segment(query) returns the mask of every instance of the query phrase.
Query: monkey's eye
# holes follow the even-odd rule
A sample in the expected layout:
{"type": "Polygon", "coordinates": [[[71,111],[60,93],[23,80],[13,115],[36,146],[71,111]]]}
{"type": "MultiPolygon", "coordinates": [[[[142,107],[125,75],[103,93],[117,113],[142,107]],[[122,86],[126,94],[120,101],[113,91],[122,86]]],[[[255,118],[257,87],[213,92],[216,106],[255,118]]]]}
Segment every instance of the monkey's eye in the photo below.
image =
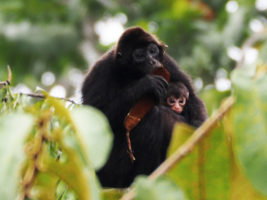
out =
{"type": "Polygon", "coordinates": [[[139,62],[143,62],[145,59],[145,51],[142,49],[141,48],[134,50],[133,55],[133,57],[134,61],[139,62]]]}
{"type": "Polygon", "coordinates": [[[179,99],[179,104],[182,106],[184,106],[186,102],[186,98],[182,97],[180,98],[179,99]]]}
{"type": "Polygon", "coordinates": [[[176,101],[176,98],[172,96],[170,97],[168,97],[167,100],[167,104],[170,106],[174,105],[176,101]]]}
{"type": "Polygon", "coordinates": [[[153,56],[157,56],[159,53],[159,49],[157,45],[153,43],[152,43],[150,44],[149,44],[147,49],[148,53],[149,54],[153,56]]]}

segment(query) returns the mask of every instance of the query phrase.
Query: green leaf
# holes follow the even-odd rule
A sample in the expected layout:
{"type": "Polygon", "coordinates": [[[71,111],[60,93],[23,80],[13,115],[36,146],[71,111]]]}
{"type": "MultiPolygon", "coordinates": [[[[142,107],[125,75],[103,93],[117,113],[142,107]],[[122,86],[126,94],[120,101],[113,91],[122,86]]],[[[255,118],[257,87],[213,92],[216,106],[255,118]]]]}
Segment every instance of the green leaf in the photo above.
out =
{"type": "Polygon", "coordinates": [[[50,156],[48,148],[44,148],[39,156],[37,164],[40,171],[43,172],[55,175],[61,180],[63,180],[68,186],[68,187],[74,191],[80,200],[94,199],[96,200],[100,199],[100,195],[99,186],[95,176],[95,172],[85,167],[80,159],[77,152],[70,149],[61,149],[68,154],[68,159],[64,162],[60,162],[56,160],[50,156]]]}
{"type": "Polygon", "coordinates": [[[227,134],[228,148],[229,156],[230,162],[229,162],[231,170],[230,183],[231,188],[230,189],[230,193],[229,198],[225,198],[227,199],[234,200],[238,199],[247,200],[266,200],[267,198],[263,196],[260,192],[253,187],[251,183],[241,169],[240,165],[237,161],[236,153],[234,152],[233,147],[234,144],[232,139],[234,135],[233,123],[232,117],[232,113],[230,113],[225,117],[224,122],[224,126],[226,136],[227,134]]]}
{"type": "Polygon", "coordinates": [[[165,177],[162,177],[154,181],[151,180],[143,176],[141,176],[136,179],[135,183],[136,189],[136,195],[135,199],[138,200],[149,200],[147,199],[156,200],[182,200],[186,199],[183,194],[181,190],[170,180],[165,177]]]}
{"type": "Polygon", "coordinates": [[[43,173],[38,173],[36,178],[35,180],[35,184],[34,184],[32,189],[31,190],[31,197],[32,199],[45,200],[54,200],[55,195],[57,187],[57,183],[59,182],[58,178],[49,174],[43,173]]]}
{"type": "Polygon", "coordinates": [[[266,88],[267,84],[267,73],[263,74],[257,79],[246,74],[246,72],[237,69],[233,74],[232,78],[234,85],[234,92],[236,96],[236,101],[233,113],[235,149],[237,156],[246,175],[255,187],[264,194],[267,195],[267,175],[266,171],[267,167],[267,124],[266,126],[267,118],[267,92],[266,88]]]}
{"type": "Polygon", "coordinates": [[[0,119],[0,180],[0,199],[15,199],[18,194],[19,190],[18,184],[21,180],[20,173],[20,169],[22,165],[24,158],[24,141],[31,128],[33,124],[33,119],[30,115],[22,113],[12,113],[14,114],[9,114],[5,116],[0,119]]]}
{"type": "MultiPolygon", "coordinates": [[[[224,130],[223,126],[219,123],[216,128],[211,131],[208,136],[204,138],[198,150],[199,159],[200,167],[199,165],[200,171],[199,169],[200,185],[204,184],[205,197],[206,200],[221,199],[229,199],[230,187],[231,168],[227,140],[224,130]]],[[[200,190],[204,188],[200,187],[200,190]]]]}
{"type": "MultiPolygon", "coordinates": [[[[196,146],[194,150],[190,154],[185,157],[172,169],[167,174],[186,194],[189,199],[205,199],[210,200],[218,198],[221,199],[228,199],[230,186],[230,171],[229,156],[226,139],[222,126],[218,126],[196,146]]],[[[168,153],[170,155],[182,145],[193,133],[193,129],[187,126],[181,124],[177,124],[174,130],[173,135],[168,153]]]]}
{"type": "Polygon", "coordinates": [[[177,123],[174,128],[172,135],[172,136],[168,150],[168,155],[167,157],[171,156],[186,140],[193,134],[194,130],[194,129],[186,124],[182,123],[177,123]]]}
{"type": "Polygon", "coordinates": [[[232,93],[229,91],[222,91],[224,92],[219,91],[214,88],[213,88],[205,90],[201,94],[201,98],[205,103],[209,116],[211,116],[212,113],[219,108],[220,104],[221,104],[223,99],[227,98],[232,93]]]}
{"type": "Polygon", "coordinates": [[[103,114],[99,111],[91,107],[85,106],[76,108],[72,111],[73,121],[74,121],[79,134],[79,142],[82,146],[90,160],[94,168],[98,169],[103,166],[106,161],[110,151],[112,143],[113,138],[112,136],[111,129],[107,120],[103,114]]]}
{"type": "MultiPolygon", "coordinates": [[[[185,193],[189,200],[190,199],[198,199],[198,175],[197,150],[195,149],[189,154],[185,157],[167,173],[167,176],[179,186],[185,193]]],[[[168,150],[168,157],[183,145],[186,141],[193,133],[194,130],[192,128],[185,124],[178,123],[175,127],[173,133],[169,149],[168,150]]]]}
{"type": "Polygon", "coordinates": [[[105,200],[117,200],[121,198],[125,193],[126,191],[127,193],[127,190],[121,189],[103,189],[102,192],[102,199],[105,200]]]}

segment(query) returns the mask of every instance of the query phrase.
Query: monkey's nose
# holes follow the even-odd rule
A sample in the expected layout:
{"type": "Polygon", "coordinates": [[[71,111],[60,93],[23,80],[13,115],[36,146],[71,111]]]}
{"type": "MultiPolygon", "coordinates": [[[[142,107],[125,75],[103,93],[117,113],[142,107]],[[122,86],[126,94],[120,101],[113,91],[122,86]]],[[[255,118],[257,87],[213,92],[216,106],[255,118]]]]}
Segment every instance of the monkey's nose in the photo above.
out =
{"type": "Polygon", "coordinates": [[[153,66],[157,63],[156,62],[155,60],[151,60],[150,58],[149,63],[149,64],[153,66]]]}
{"type": "Polygon", "coordinates": [[[158,68],[162,66],[160,62],[155,59],[150,59],[148,63],[150,64],[148,65],[150,65],[154,68],[158,68]]]}

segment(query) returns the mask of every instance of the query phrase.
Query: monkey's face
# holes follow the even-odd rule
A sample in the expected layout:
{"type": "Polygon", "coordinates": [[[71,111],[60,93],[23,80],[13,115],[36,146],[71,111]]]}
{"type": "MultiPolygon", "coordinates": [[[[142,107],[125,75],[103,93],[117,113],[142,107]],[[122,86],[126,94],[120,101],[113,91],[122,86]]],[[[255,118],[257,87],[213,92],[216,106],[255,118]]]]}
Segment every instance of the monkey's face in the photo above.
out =
{"type": "Polygon", "coordinates": [[[170,83],[169,86],[167,96],[165,103],[165,105],[167,105],[169,107],[175,112],[179,114],[183,112],[186,108],[186,104],[189,99],[189,92],[187,88],[183,83],[179,82],[172,82],[174,83],[170,83]]]}
{"type": "Polygon", "coordinates": [[[161,66],[163,56],[166,45],[159,41],[156,37],[139,27],[134,27],[128,29],[124,32],[120,38],[114,51],[115,59],[120,69],[124,71],[133,75],[145,75],[150,73],[157,67],[161,66]]]}
{"type": "Polygon", "coordinates": [[[169,107],[174,111],[179,114],[180,112],[181,114],[183,110],[186,103],[186,97],[182,96],[178,97],[173,96],[169,96],[167,99],[167,102],[166,102],[169,107]]]}
{"type": "Polygon", "coordinates": [[[133,53],[132,54],[132,59],[133,67],[140,72],[144,74],[147,74],[152,72],[155,68],[160,67],[161,67],[160,57],[161,51],[157,44],[153,43],[149,43],[149,44],[143,47],[138,48],[134,49],[133,53]]]}

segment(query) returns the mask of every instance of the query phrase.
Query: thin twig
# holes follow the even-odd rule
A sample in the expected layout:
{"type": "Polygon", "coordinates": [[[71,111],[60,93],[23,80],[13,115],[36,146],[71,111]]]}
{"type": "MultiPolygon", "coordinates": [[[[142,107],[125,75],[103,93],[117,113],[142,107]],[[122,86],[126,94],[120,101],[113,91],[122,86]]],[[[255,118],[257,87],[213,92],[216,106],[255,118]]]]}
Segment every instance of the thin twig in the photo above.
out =
{"type": "MultiPolygon", "coordinates": [[[[177,150],[166,160],[152,173],[149,177],[150,180],[154,180],[158,178],[159,176],[163,175],[169,171],[171,169],[184,157],[191,152],[194,147],[216,126],[217,122],[223,118],[225,114],[229,111],[233,105],[235,101],[233,97],[228,97],[230,98],[226,99],[219,109],[214,113],[212,117],[205,121],[202,126],[198,128],[190,138],[177,150]]],[[[133,189],[131,190],[120,199],[122,200],[130,200],[134,198],[135,194],[135,190],[133,189]]]]}
{"type": "MultiPolygon", "coordinates": [[[[8,79],[5,81],[0,81],[0,88],[4,86],[9,85],[11,84],[12,76],[12,72],[9,65],[7,66],[8,74],[8,79]]],[[[45,96],[41,94],[29,93],[21,93],[19,94],[24,95],[35,98],[39,98],[44,99],[45,97],[45,96]]],[[[79,104],[74,101],[69,99],[64,98],[52,97],[55,98],[60,99],[66,101],[67,101],[73,104],[79,104]]]]}
{"type": "MultiPolygon", "coordinates": [[[[25,95],[30,97],[35,98],[45,99],[46,98],[43,94],[29,93],[20,93],[21,95],[25,95]]],[[[77,103],[73,100],[72,100],[65,98],[55,97],[51,96],[54,98],[62,100],[67,101],[73,104],[79,104],[77,103]]]]}
{"type": "Polygon", "coordinates": [[[12,78],[12,73],[9,65],[7,66],[8,74],[8,79],[5,81],[0,81],[0,87],[8,85],[10,85],[12,78]]]}
{"type": "Polygon", "coordinates": [[[10,85],[12,78],[12,72],[9,65],[7,66],[8,72],[8,81],[10,85]]]}

